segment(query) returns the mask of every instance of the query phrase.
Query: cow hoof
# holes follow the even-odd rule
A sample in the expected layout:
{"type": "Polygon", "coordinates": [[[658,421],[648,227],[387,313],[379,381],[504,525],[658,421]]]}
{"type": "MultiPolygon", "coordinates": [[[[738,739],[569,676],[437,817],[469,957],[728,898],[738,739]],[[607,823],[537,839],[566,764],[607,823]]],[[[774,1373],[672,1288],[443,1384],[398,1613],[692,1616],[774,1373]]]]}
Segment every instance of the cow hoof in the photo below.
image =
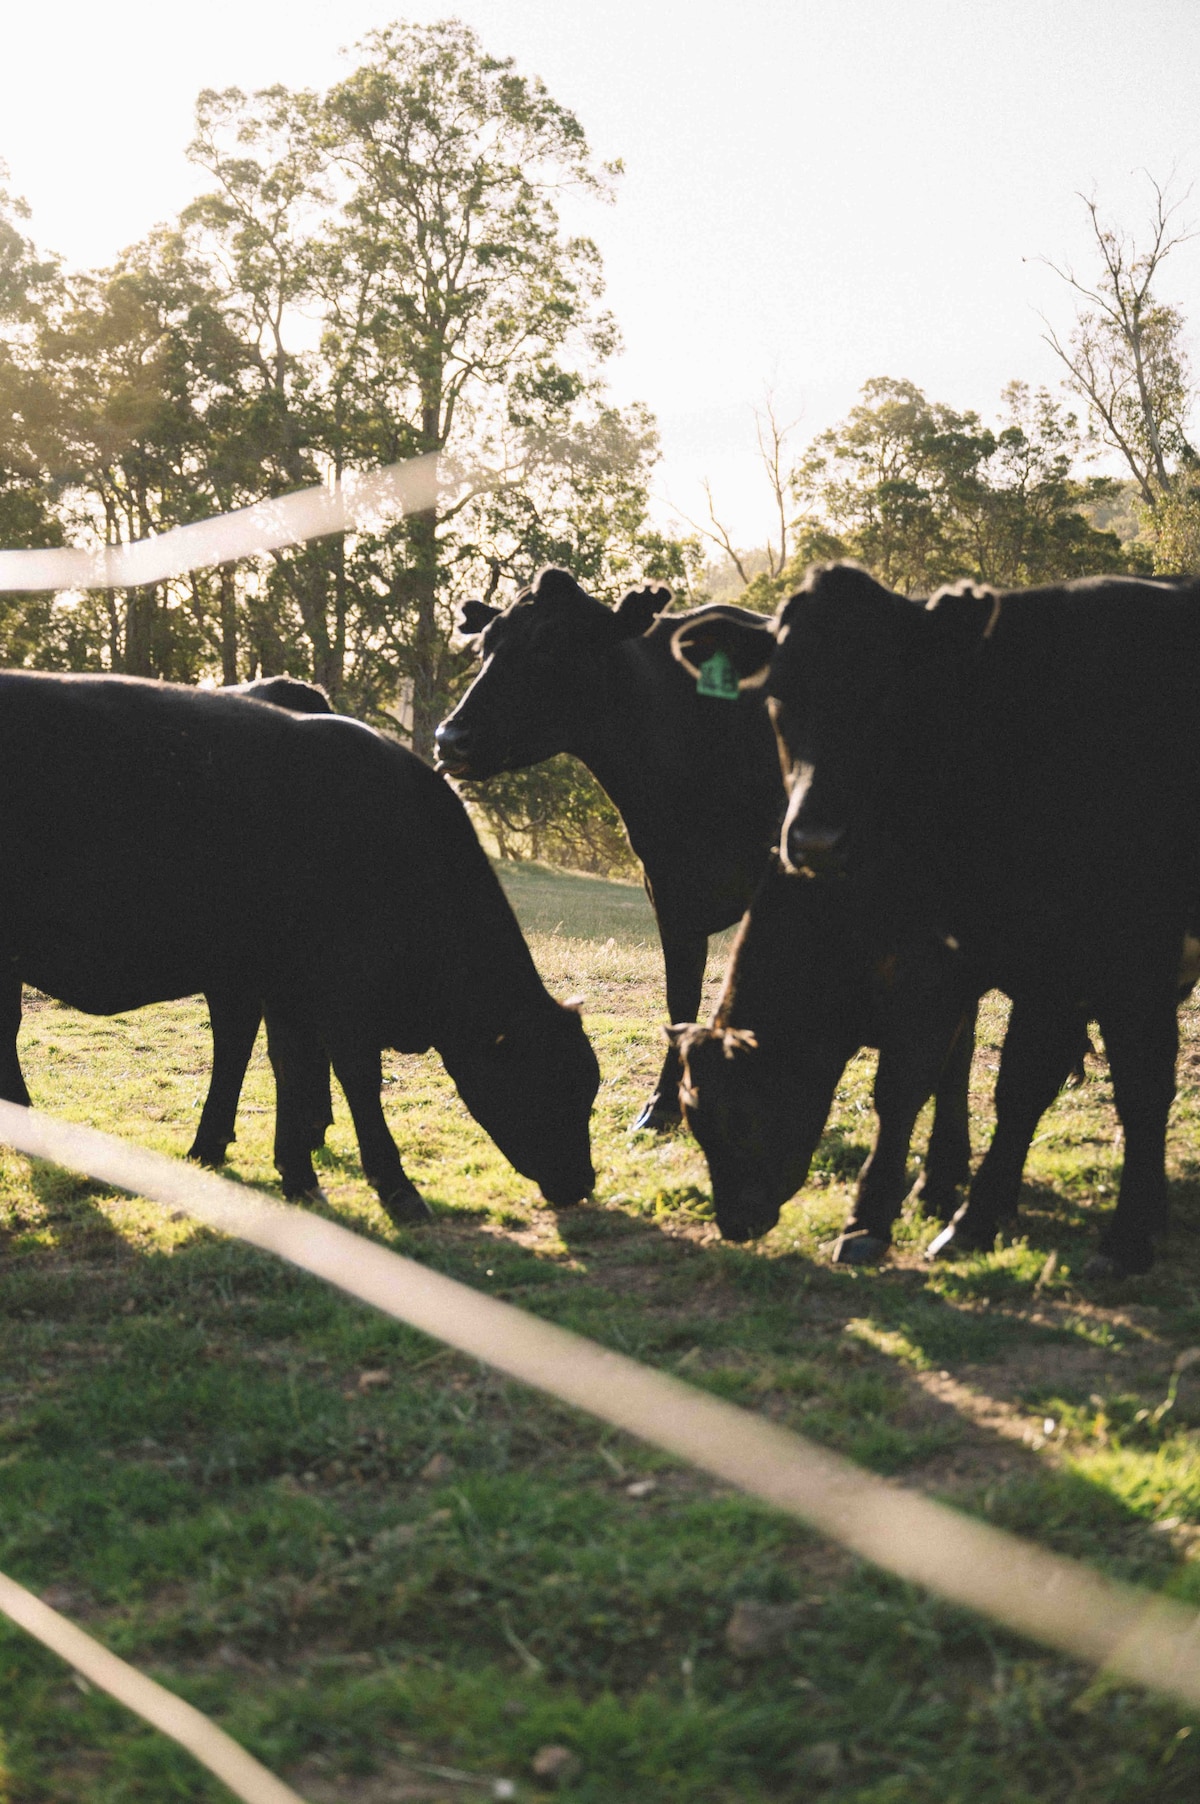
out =
{"type": "Polygon", "coordinates": [[[1089,1258],[1085,1264],[1082,1275],[1084,1280],[1090,1282],[1118,1281],[1123,1279],[1145,1275],[1152,1268],[1153,1256],[1151,1252],[1120,1257],[1099,1250],[1089,1258]]]}
{"type": "Polygon", "coordinates": [[[314,1173],[304,1178],[297,1178],[291,1181],[281,1177],[279,1186],[286,1201],[293,1202],[327,1202],[328,1200],[314,1173]]]}
{"type": "Polygon", "coordinates": [[[879,1263],[887,1254],[890,1249],[890,1241],[863,1230],[855,1230],[842,1234],[834,1244],[832,1250],[832,1263],[844,1265],[871,1265],[879,1263]]]}
{"type": "Polygon", "coordinates": [[[433,1213],[428,1204],[416,1188],[410,1184],[396,1189],[380,1198],[383,1208],[394,1225],[401,1227],[424,1225],[433,1220],[433,1213]]]}
{"type": "Polygon", "coordinates": [[[227,1162],[228,1154],[227,1145],[211,1146],[194,1143],[185,1156],[188,1161],[209,1169],[219,1169],[227,1162]]]}
{"type": "Polygon", "coordinates": [[[644,1107],[632,1125],[630,1132],[648,1131],[658,1133],[666,1133],[678,1129],[681,1124],[681,1116],[678,1110],[671,1110],[652,1098],[644,1107]]]}

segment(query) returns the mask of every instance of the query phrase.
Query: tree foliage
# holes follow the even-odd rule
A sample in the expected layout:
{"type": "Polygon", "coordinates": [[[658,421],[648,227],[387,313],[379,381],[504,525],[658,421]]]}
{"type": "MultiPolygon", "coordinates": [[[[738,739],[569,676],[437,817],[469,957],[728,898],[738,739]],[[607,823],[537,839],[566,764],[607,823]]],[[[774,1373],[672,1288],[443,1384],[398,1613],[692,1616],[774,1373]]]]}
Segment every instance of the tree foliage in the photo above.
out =
{"type": "Polygon", "coordinates": [[[1120,540],[1091,526],[1085,511],[1115,487],[1109,478],[1078,479],[1072,472],[1080,447],[1077,423],[1047,392],[1012,382],[1002,396],[1003,423],[994,431],[973,412],[961,413],[928,399],[912,382],[880,377],[864,384],[861,400],[843,423],[819,435],[793,471],[792,488],[800,511],[793,527],[793,558],[787,574],[792,580],[809,562],[830,557],[857,557],[883,581],[906,593],[925,593],[944,582],[966,576],[1008,587],[1033,584],[1125,565],[1120,540]]]}
{"type": "Polygon", "coordinates": [[[617,344],[595,245],[560,225],[563,190],[609,195],[618,169],[595,165],[581,126],[538,82],[486,53],[471,29],[454,21],[426,27],[396,25],[369,35],[350,74],[325,95],[282,88],[201,93],[190,153],[210,183],[173,226],[159,230],[108,269],[68,276],[37,262],[11,202],[0,216],[0,321],[16,347],[0,367],[11,415],[28,427],[19,446],[0,437],[5,543],[27,543],[50,532],[112,545],[358,470],[436,451],[446,474],[435,509],[223,569],[122,594],[56,598],[11,645],[17,660],[113,669],[186,680],[291,672],[321,681],[340,704],[405,732],[425,756],[464,669],[450,642],[452,606],[468,592],[528,578],[552,557],[610,596],[684,555],[648,524],[648,474],[658,454],[656,425],[645,407],[615,407],[602,386],[601,365],[617,344]]]}

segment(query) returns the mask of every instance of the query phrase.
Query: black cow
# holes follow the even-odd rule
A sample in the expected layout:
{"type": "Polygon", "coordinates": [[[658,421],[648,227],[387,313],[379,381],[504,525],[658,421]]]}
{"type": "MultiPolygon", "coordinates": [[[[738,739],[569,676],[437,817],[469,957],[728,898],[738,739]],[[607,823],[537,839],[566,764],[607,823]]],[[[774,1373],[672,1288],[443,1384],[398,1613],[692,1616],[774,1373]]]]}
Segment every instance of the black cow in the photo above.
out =
{"type": "Polygon", "coordinates": [[[573,1204],[593,1187],[587,1125],[599,1071],[577,1013],[554,1002],[540,982],[519,928],[460,803],[443,780],[402,748],[356,722],[335,716],[301,716],[218,691],[204,692],[115,677],[67,677],[15,672],[0,675],[0,766],[11,775],[0,791],[0,965],[84,1012],[111,1013],[195,993],[252,995],[262,1000],[277,1083],[276,1160],[287,1195],[314,1189],[309,1108],[327,1052],[350,1104],[365,1172],[395,1221],[417,1220],[427,1213],[386,1128],[380,1101],[380,1049],[438,1050],[466,1105],[513,1164],[555,1204],[573,1204]]]}
{"type": "Polygon", "coordinates": [[[719,1229],[727,1239],[747,1240],[774,1227],[783,1203],[803,1185],[846,1063],[863,1044],[880,1046],[875,1092],[878,1132],[872,1153],[860,1173],[855,1211],[834,1251],[840,1263],[862,1263],[882,1257],[907,1188],[906,1161],[915,1118],[931,1093],[938,1097],[920,1196],[926,1211],[948,1221],[971,1169],[967,1093],[973,1047],[973,1007],[958,983],[959,956],[936,938],[887,952],[873,939],[873,922],[852,885],[812,884],[774,867],[763,881],[740,928],[712,1026],[672,1028],[683,1064],[681,1095],[685,1120],[707,1156],[719,1229]]]}
{"type": "MultiPolygon", "coordinates": [[[[441,767],[456,778],[480,780],[563,753],[573,754],[592,771],[622,816],[632,848],[641,860],[661,939],[670,1020],[693,1020],[699,1009],[709,935],[736,923],[750,900],[777,834],[783,801],[777,752],[761,701],[726,682],[727,694],[698,693],[696,672],[687,673],[671,655],[671,636],[679,622],[721,618],[753,624],[757,617],[741,609],[721,607],[657,620],[671,599],[669,590],[655,585],[627,593],[614,610],[587,595],[566,571],[549,567],[505,610],[474,600],[463,605],[458,623],[463,636],[473,637],[483,663],[479,676],[435,734],[441,767]]],[[[675,1047],[670,1046],[655,1088],[634,1126],[661,1129],[677,1123],[679,1068],[675,1047]]]]}
{"type": "MultiPolygon", "coordinates": [[[[1153,1261],[1153,1237],[1166,1227],[1165,1129],[1174,1089],[1177,990],[1200,885],[1200,743],[1193,720],[1200,667],[1200,586],[1100,577],[1015,594],[959,585],[920,605],[887,591],[856,566],[816,568],[779,613],[766,685],[789,767],[790,800],[782,840],[784,859],[797,870],[867,885],[885,931],[902,919],[960,947],[969,990],[999,987],[1015,1002],[1004,1062],[1018,1073],[1023,1122],[1011,1141],[1018,1148],[1060,1084],[1082,1018],[1099,1020],[1127,1149],[1117,1207],[1089,1269],[1095,1275],[1145,1272],[1153,1261]]],[[[934,1243],[937,1251],[990,1245],[1001,1220],[1015,1212],[1020,1169],[1013,1156],[1003,1167],[981,1168],[960,1218],[934,1243]]]]}
{"type": "MultiPolygon", "coordinates": [[[[188,1158],[215,1168],[225,1162],[229,1144],[236,1138],[236,1113],[247,1068],[262,1019],[261,1003],[254,994],[213,992],[206,996],[213,1042],[213,1062],[208,1091],[188,1158]]],[[[19,1064],[17,1044],[22,1008],[22,979],[16,972],[6,972],[0,987],[0,1098],[27,1106],[31,1100],[19,1064]]],[[[332,713],[331,705],[323,687],[280,675],[230,686],[224,691],[301,713],[332,713]]],[[[308,1104],[313,1148],[320,1147],[332,1118],[327,1070],[308,1104]]]]}
{"type": "MultiPolygon", "coordinates": [[[[875,1083],[876,1141],[859,1177],[854,1208],[833,1249],[834,1263],[867,1264],[885,1257],[907,1188],[907,1159],[915,1118],[931,1095],[937,1101],[919,1196],[926,1213],[948,1222],[971,1169],[968,1097],[977,999],[967,961],[948,943],[930,937],[885,948],[876,918],[852,880],[838,885],[797,881],[795,875],[777,869],[762,885],[744,919],[712,1025],[672,1027],[683,1065],[681,1096],[685,1120],[706,1154],[720,1230],[727,1239],[749,1239],[774,1227],[783,1203],[803,1185],[846,1063],[863,1044],[881,1049],[875,1083]]],[[[1018,1002],[1010,1018],[996,1091],[996,1128],[972,1189],[977,1201],[995,1193],[998,1224],[1011,1225],[1023,1165],[1045,1102],[1073,1073],[1087,1034],[1082,1012],[1066,1014],[1056,1046],[1060,1064],[1045,1078],[1029,1057],[1024,1007],[1018,1002]]]]}

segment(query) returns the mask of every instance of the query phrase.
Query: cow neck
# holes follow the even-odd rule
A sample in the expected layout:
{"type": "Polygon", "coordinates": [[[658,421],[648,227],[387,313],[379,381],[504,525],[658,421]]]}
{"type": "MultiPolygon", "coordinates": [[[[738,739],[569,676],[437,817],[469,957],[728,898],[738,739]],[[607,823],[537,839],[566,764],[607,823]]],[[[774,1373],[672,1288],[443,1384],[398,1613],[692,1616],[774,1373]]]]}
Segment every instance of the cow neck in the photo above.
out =
{"type": "Polygon", "coordinates": [[[690,776],[686,725],[676,732],[672,686],[682,671],[670,658],[660,670],[661,649],[642,638],[620,642],[611,648],[605,665],[602,691],[597,708],[578,726],[567,749],[589,769],[620,814],[635,852],[641,859],[654,858],[663,829],[673,835],[679,818],[679,783],[690,776]]]}
{"type": "Polygon", "coordinates": [[[622,643],[610,649],[605,665],[603,689],[598,706],[573,729],[566,750],[588,768],[625,819],[629,810],[637,812],[646,790],[646,766],[642,716],[637,704],[636,683],[622,643]]]}
{"type": "Polygon", "coordinates": [[[434,1045],[470,1046],[491,1040],[510,1026],[515,1018],[546,1006],[551,1000],[539,975],[517,919],[481,848],[477,848],[478,859],[464,881],[455,918],[445,920],[445,960],[439,1021],[444,1023],[433,1035],[434,1045]]]}
{"type": "Polygon", "coordinates": [[[841,881],[824,882],[784,873],[773,859],[738,930],[715,1018],[716,1027],[754,1030],[763,1052],[784,1057],[818,1039],[835,1040],[860,1023],[868,1008],[873,964],[868,923],[856,885],[841,881]]]}

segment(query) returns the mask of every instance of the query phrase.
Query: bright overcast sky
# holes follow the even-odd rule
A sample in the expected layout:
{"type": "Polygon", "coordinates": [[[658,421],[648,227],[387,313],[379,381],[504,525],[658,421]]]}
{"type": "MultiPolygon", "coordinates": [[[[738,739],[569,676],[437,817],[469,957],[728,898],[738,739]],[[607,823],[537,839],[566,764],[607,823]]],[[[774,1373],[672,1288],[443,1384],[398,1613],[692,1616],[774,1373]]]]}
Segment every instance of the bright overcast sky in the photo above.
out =
{"type": "MultiPolygon", "coordinates": [[[[657,486],[681,511],[700,512],[699,478],[707,476],[741,543],[761,541],[768,515],[756,473],[751,407],[771,381],[783,417],[802,416],[800,438],[843,416],[864,379],[881,374],[911,378],[932,398],[990,414],[1008,378],[1056,383],[1055,361],[1040,340],[1039,308],[1067,324],[1070,300],[1038,254],[1089,262],[1078,189],[1095,190],[1110,213],[1135,226],[1145,217],[1144,168],[1184,189],[1200,175],[1200,4],[1192,0],[741,0],[463,0],[457,5],[389,0],[69,0],[39,5],[7,0],[0,39],[0,157],[32,207],[35,237],[76,265],[106,262],[195,193],[199,178],[184,157],[195,94],[202,86],[327,85],[345,68],[339,50],[395,16],[426,22],[453,12],[473,25],[490,52],[512,56],[578,115],[598,155],[627,165],[615,207],[589,206],[584,224],[600,245],[626,351],[609,373],[618,400],[644,399],[660,419],[665,455],[657,486]]],[[[1187,246],[1169,263],[1162,288],[1200,330],[1200,245],[1187,246]]]]}

